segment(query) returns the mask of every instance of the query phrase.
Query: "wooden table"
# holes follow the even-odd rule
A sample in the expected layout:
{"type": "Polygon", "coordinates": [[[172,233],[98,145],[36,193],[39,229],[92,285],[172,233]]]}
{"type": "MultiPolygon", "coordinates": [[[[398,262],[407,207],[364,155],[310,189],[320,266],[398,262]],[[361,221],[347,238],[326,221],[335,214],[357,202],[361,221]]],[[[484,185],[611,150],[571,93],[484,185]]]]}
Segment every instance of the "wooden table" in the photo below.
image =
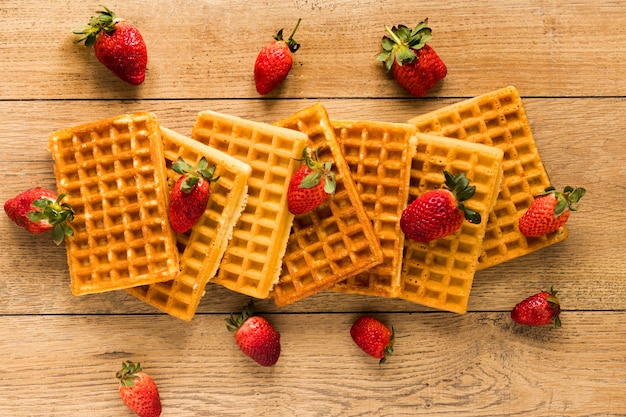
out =
{"type": "Polygon", "coordinates": [[[542,159],[554,184],[584,186],[589,192],[568,224],[571,236],[561,243],[476,274],[467,315],[439,311],[397,300],[324,292],[281,309],[265,299],[256,308],[281,331],[283,350],[276,367],[262,368],[240,353],[223,322],[230,312],[241,309],[249,299],[211,283],[194,319],[188,323],[165,315],[122,291],[78,297],[71,295],[64,248],[53,246],[50,236],[31,236],[0,215],[3,248],[0,259],[0,416],[131,416],[118,397],[115,372],[125,359],[140,361],[159,384],[165,416],[538,416],[626,416],[626,265],[624,261],[626,149],[626,4],[620,1],[452,0],[445,2],[296,0],[284,2],[229,0],[114,1],[106,5],[139,27],[150,49],[146,83],[136,88],[118,80],[98,63],[89,49],[75,45],[71,29],[86,24],[99,2],[3,0],[0,6],[0,133],[4,148],[0,176],[0,195],[3,201],[32,186],[54,187],[53,165],[47,148],[48,134],[54,130],[128,112],[152,110],[167,127],[189,135],[198,111],[208,109],[270,123],[316,102],[325,105],[332,118],[402,122],[420,114],[509,85],[515,85],[522,95],[542,159]],[[435,34],[431,44],[448,64],[448,77],[424,99],[409,97],[375,60],[386,25],[414,25],[427,16],[435,34]],[[299,16],[303,19],[296,37],[302,45],[289,76],[280,88],[264,98],[255,92],[252,68],[258,50],[281,26],[289,33],[299,16]],[[348,335],[353,320],[366,311],[395,326],[397,337],[395,354],[383,367],[360,351],[348,335]],[[509,310],[524,297],[553,284],[561,293],[563,328],[528,328],[510,322],[509,310]]]}

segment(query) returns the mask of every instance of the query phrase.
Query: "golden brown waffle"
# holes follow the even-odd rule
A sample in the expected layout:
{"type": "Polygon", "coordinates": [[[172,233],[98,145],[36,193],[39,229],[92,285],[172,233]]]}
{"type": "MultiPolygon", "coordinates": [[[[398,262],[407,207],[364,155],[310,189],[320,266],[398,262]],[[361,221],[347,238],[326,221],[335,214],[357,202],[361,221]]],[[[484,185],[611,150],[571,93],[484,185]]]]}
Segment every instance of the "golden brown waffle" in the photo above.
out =
{"type": "Polygon", "coordinates": [[[280,280],[274,288],[273,294],[276,305],[282,306],[292,303],[327,288],[340,281],[369,269],[381,263],[384,257],[379,241],[359,196],[348,165],[344,157],[325,109],[322,105],[316,104],[276,123],[276,125],[300,131],[308,135],[310,149],[321,148],[319,154],[320,161],[333,161],[333,169],[336,173],[337,185],[335,194],[315,210],[295,216],[284,259],[280,280]]]}
{"type": "Polygon", "coordinates": [[[333,286],[333,290],[345,292],[392,297],[397,296],[399,289],[404,237],[399,225],[399,221],[408,199],[411,160],[416,148],[417,138],[414,126],[406,124],[374,122],[370,121],[331,121],[361,199],[372,222],[383,251],[383,263],[365,272],[349,278],[333,286]]]}
{"type": "Polygon", "coordinates": [[[167,175],[171,186],[181,176],[170,167],[181,157],[190,165],[195,166],[201,158],[205,157],[210,166],[216,166],[215,177],[219,177],[218,181],[211,183],[211,192],[206,210],[191,230],[183,234],[176,234],[177,242],[180,253],[180,273],[174,280],[131,288],[126,290],[140,299],[173,316],[189,322],[193,317],[204,293],[207,282],[215,276],[234,227],[245,205],[247,196],[247,181],[251,173],[250,166],[222,152],[166,128],[162,128],[163,147],[167,168],[167,175]]]}
{"type": "Polygon", "coordinates": [[[301,157],[307,142],[307,136],[300,132],[264,123],[247,120],[210,111],[199,112],[192,134],[192,138],[234,157],[250,165],[253,170],[248,181],[249,195],[246,207],[233,231],[233,237],[229,243],[218,273],[212,281],[235,291],[257,298],[267,298],[271,289],[279,279],[283,258],[294,217],[287,208],[287,190],[290,179],[300,163],[297,159],[301,157]]]}
{"type": "Polygon", "coordinates": [[[120,289],[174,279],[178,273],[178,253],[174,236],[170,228],[167,213],[167,188],[164,159],[158,120],[151,112],[120,116],[54,132],[50,135],[49,146],[53,159],[58,192],[68,194],[67,203],[73,206],[76,215],[72,224],[74,235],[67,238],[66,245],[72,292],[77,295],[120,289]]]}
{"type": "Polygon", "coordinates": [[[444,169],[456,176],[463,172],[476,189],[474,196],[464,203],[466,207],[480,214],[482,219],[481,223],[475,225],[465,220],[460,229],[453,234],[444,238],[425,243],[405,239],[405,248],[399,294],[399,298],[431,307],[459,313],[465,313],[485,234],[488,216],[495,204],[503,176],[502,167],[503,151],[495,147],[425,134],[418,134],[417,150],[413,158],[409,196],[409,203],[427,191],[440,187],[445,182],[444,169]]]}
{"type": "Polygon", "coordinates": [[[411,119],[409,122],[417,127],[418,131],[494,146],[504,150],[504,176],[499,197],[489,219],[478,268],[480,270],[521,256],[564,240],[568,235],[567,229],[563,227],[556,231],[538,238],[526,238],[518,230],[518,219],[533,202],[534,197],[551,184],[538,152],[520,96],[515,87],[506,87],[411,119]]]}

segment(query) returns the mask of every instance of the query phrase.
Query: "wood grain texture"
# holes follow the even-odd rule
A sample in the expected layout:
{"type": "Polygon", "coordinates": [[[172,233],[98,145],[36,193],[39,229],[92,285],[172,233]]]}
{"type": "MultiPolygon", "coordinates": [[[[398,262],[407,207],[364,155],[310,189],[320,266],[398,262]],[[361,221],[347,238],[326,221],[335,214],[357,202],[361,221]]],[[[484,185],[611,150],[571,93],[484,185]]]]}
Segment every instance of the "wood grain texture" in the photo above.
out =
{"type": "Polygon", "coordinates": [[[296,39],[304,46],[296,54],[292,74],[273,97],[396,97],[406,95],[384,71],[376,59],[385,25],[405,24],[411,27],[427,16],[435,34],[431,44],[448,64],[450,74],[440,88],[432,91],[431,96],[474,96],[504,84],[515,84],[527,94],[535,96],[617,96],[626,93],[626,51],[623,24],[626,10],[620,1],[591,0],[570,2],[513,0],[498,3],[492,0],[429,2],[395,2],[296,0],[279,3],[263,0],[175,0],[147,3],[143,0],[128,2],[113,1],[107,6],[140,28],[150,51],[147,80],[139,89],[126,85],[98,66],[92,51],[74,44],[73,28],[86,24],[97,8],[97,3],[54,1],[44,8],[38,1],[5,0],[0,7],[4,30],[0,34],[0,79],[6,80],[7,88],[0,92],[1,99],[46,98],[226,98],[255,96],[252,69],[257,51],[282,27],[288,33],[300,16],[303,20],[296,39]],[[49,11],[55,8],[67,11],[62,19],[52,20],[49,11]],[[20,48],[13,47],[19,38],[20,48]]]}
{"type": "Polygon", "coordinates": [[[403,122],[415,116],[511,84],[521,93],[542,159],[553,183],[559,188],[568,184],[587,187],[588,193],[569,222],[570,237],[562,243],[476,274],[467,315],[441,312],[404,301],[325,292],[280,309],[266,299],[257,305],[282,334],[283,352],[277,366],[265,370],[240,353],[222,320],[244,306],[248,298],[210,283],[195,318],[189,324],[163,314],[122,291],[77,297],[71,295],[64,248],[54,247],[49,236],[31,236],[0,215],[0,416],[131,416],[119,400],[114,373],[124,359],[140,360],[160,386],[165,416],[451,416],[626,416],[626,265],[623,260],[626,225],[624,184],[626,145],[626,6],[623,1],[459,0],[441,2],[289,0],[285,2],[224,0],[114,1],[106,5],[139,27],[150,49],[146,83],[136,88],[119,81],[98,63],[90,50],[74,44],[71,28],[85,24],[98,7],[98,2],[5,0],[0,3],[0,135],[4,151],[0,163],[0,200],[4,200],[32,186],[55,187],[52,163],[47,147],[48,135],[55,130],[124,113],[147,110],[155,112],[164,126],[189,135],[198,111],[211,110],[271,123],[317,102],[325,105],[331,118],[403,122]],[[409,98],[375,60],[385,25],[414,24],[428,16],[435,35],[431,44],[448,64],[449,76],[424,99],[409,98]],[[265,98],[254,90],[252,67],[257,51],[282,26],[288,32],[300,16],[303,20],[296,37],[303,47],[295,54],[293,70],[283,85],[265,98]],[[395,327],[398,339],[394,356],[382,367],[359,351],[348,335],[350,324],[362,313],[372,313],[395,327]],[[507,313],[520,299],[552,284],[561,292],[563,328],[527,328],[512,324],[507,313]],[[64,9],[62,20],[50,17],[64,9]]]}
{"type": "Polygon", "coordinates": [[[624,313],[566,313],[567,329],[527,328],[512,324],[505,313],[474,313],[459,317],[439,313],[416,315],[398,313],[379,315],[383,321],[393,322],[397,333],[395,355],[383,366],[363,354],[351,340],[348,330],[356,314],[288,314],[268,315],[282,335],[283,353],[275,367],[262,368],[238,351],[232,336],[225,328],[223,320],[227,315],[202,316],[184,326],[167,317],[117,316],[107,318],[86,316],[0,317],[2,330],[20,335],[0,348],[4,363],[0,394],[0,415],[56,416],[79,415],[79,409],[91,416],[129,415],[116,395],[114,372],[129,355],[142,362],[158,382],[165,415],[188,416],[239,416],[243,415],[302,416],[368,416],[461,415],[486,417],[497,415],[536,416],[623,416],[626,412],[623,391],[626,364],[623,359],[624,313]],[[592,338],[603,338],[602,344],[589,344],[592,338]],[[143,341],[140,345],[128,343],[136,337],[143,341]],[[607,336],[606,328],[621,329],[607,336]],[[21,403],[21,411],[11,405],[21,403]]]}

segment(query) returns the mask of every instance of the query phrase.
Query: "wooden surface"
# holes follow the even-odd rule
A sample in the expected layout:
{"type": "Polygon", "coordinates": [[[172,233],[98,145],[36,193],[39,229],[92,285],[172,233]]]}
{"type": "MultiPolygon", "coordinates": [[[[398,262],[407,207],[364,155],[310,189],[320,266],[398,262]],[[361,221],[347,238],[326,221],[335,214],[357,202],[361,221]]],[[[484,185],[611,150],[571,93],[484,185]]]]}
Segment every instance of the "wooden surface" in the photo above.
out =
{"type": "Polygon", "coordinates": [[[424,112],[509,85],[515,85],[522,95],[542,159],[555,186],[585,186],[589,192],[569,222],[570,238],[557,245],[476,274],[467,315],[436,311],[403,301],[325,292],[281,309],[264,300],[257,307],[282,333],[283,354],[275,367],[262,368],[241,354],[222,320],[246,304],[247,298],[210,284],[196,316],[189,324],[163,314],[123,292],[77,297],[71,296],[64,249],[53,246],[50,236],[31,236],[0,215],[0,416],[132,416],[119,399],[114,374],[124,359],[139,360],[158,382],[163,402],[163,416],[539,416],[626,416],[626,269],[623,247],[626,236],[624,179],[626,175],[626,5],[623,1],[453,0],[445,2],[288,0],[284,2],[229,0],[111,1],[106,5],[139,27],[148,45],[149,65],[146,82],[137,88],[121,82],[100,65],[89,49],[73,44],[72,28],[86,23],[100,2],[4,0],[0,3],[0,129],[3,150],[0,173],[0,197],[3,201],[32,186],[54,187],[52,162],[46,147],[48,134],[54,130],[127,112],[149,110],[157,113],[163,125],[188,135],[198,111],[208,109],[270,123],[318,101],[326,106],[331,117],[401,122],[424,112]],[[435,35],[431,43],[448,65],[448,78],[424,99],[409,98],[375,60],[385,26],[403,23],[412,26],[427,16],[435,35]],[[289,33],[299,16],[303,19],[296,38],[303,46],[295,55],[292,72],[280,88],[265,98],[255,93],[252,69],[257,51],[281,26],[289,33]],[[508,313],[517,301],[551,284],[561,291],[563,328],[527,328],[512,323],[508,313]],[[359,351],[348,334],[353,320],[367,311],[396,327],[396,352],[383,367],[359,351]]]}

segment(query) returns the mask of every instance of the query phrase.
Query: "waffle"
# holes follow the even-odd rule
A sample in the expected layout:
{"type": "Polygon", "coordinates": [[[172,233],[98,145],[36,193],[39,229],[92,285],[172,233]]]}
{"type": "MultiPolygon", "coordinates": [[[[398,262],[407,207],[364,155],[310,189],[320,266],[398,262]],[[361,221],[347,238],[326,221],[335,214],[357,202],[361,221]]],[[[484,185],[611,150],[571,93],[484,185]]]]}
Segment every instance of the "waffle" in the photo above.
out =
{"type": "Polygon", "coordinates": [[[525,212],[532,203],[535,196],[551,184],[539,155],[519,93],[515,87],[507,87],[411,119],[409,123],[415,125],[420,132],[444,136],[494,146],[503,150],[504,154],[503,168],[504,176],[499,196],[495,206],[489,217],[486,233],[478,266],[479,270],[513,259],[564,240],[568,235],[567,229],[562,227],[556,231],[537,238],[527,238],[520,233],[517,225],[519,217],[525,212]]]}
{"type": "Polygon", "coordinates": [[[414,126],[406,124],[373,122],[369,121],[331,121],[360,196],[364,206],[372,222],[383,251],[383,262],[370,270],[349,278],[330,288],[336,291],[392,297],[397,296],[399,289],[404,237],[399,225],[399,221],[408,199],[411,160],[417,144],[417,139],[414,126]]]}
{"type": "Polygon", "coordinates": [[[409,194],[409,203],[427,191],[440,187],[445,182],[444,169],[456,176],[463,172],[476,189],[473,197],[464,202],[465,206],[480,214],[483,221],[477,225],[464,220],[460,229],[453,234],[444,238],[425,243],[405,239],[405,248],[400,288],[398,297],[413,302],[435,308],[460,313],[465,313],[485,234],[488,216],[496,202],[503,175],[502,169],[503,151],[495,147],[425,134],[418,134],[417,150],[413,158],[409,194]]]}
{"type": "Polygon", "coordinates": [[[359,196],[348,165],[343,155],[325,109],[322,105],[316,104],[276,123],[276,125],[300,131],[308,135],[310,149],[321,147],[319,154],[320,161],[332,160],[337,182],[335,194],[315,210],[299,215],[295,217],[284,258],[280,280],[274,288],[273,295],[276,304],[282,306],[292,303],[329,287],[338,282],[362,272],[381,263],[384,257],[379,241],[359,196]]]}
{"type": "Polygon", "coordinates": [[[218,273],[212,281],[234,291],[257,298],[267,298],[272,288],[279,279],[283,258],[294,217],[287,209],[287,190],[290,179],[300,163],[297,159],[301,157],[307,142],[307,137],[304,133],[264,123],[251,121],[210,111],[199,112],[192,134],[193,138],[249,164],[252,170],[248,183],[248,201],[246,207],[233,231],[233,237],[228,245],[218,273]]]}
{"type": "Polygon", "coordinates": [[[74,235],[67,238],[66,246],[72,293],[76,295],[101,292],[171,280],[178,275],[178,254],[174,235],[170,228],[167,212],[167,184],[159,124],[156,116],[149,112],[120,116],[54,132],[50,135],[49,146],[53,159],[58,192],[68,194],[67,203],[73,206],[76,216],[72,223],[74,235]]]}
{"type": "Polygon", "coordinates": [[[181,157],[194,167],[203,156],[207,159],[209,166],[216,165],[215,177],[219,176],[219,180],[211,184],[211,192],[206,210],[190,231],[176,235],[180,256],[180,273],[174,280],[131,288],[126,290],[140,299],[173,316],[189,322],[193,317],[204,293],[207,282],[215,276],[233,229],[246,203],[247,191],[247,181],[251,172],[250,166],[222,152],[202,144],[168,129],[161,128],[165,158],[167,166],[167,176],[171,186],[181,176],[170,167],[181,157]]]}

